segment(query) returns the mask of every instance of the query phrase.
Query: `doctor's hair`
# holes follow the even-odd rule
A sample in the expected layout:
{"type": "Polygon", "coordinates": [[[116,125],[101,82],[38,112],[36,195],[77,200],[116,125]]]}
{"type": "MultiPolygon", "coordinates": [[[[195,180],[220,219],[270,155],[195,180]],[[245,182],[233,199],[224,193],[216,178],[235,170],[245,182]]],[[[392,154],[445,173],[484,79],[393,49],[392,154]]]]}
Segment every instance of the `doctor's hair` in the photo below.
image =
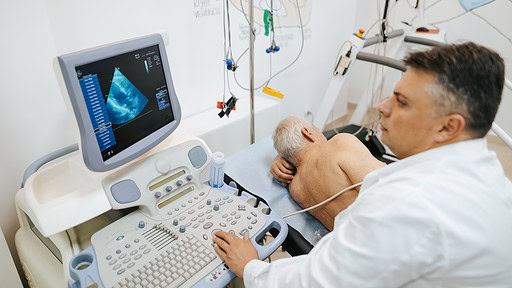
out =
{"type": "Polygon", "coordinates": [[[289,116],[279,122],[273,133],[273,144],[275,149],[279,155],[295,166],[296,167],[298,152],[304,148],[306,141],[301,131],[304,126],[309,129],[313,129],[313,124],[303,117],[295,116],[289,116]]]}
{"type": "Polygon", "coordinates": [[[459,114],[464,117],[466,124],[465,130],[474,138],[484,137],[490,129],[496,115],[501,98],[504,82],[505,65],[502,57],[495,51],[471,42],[439,46],[427,51],[415,52],[405,57],[404,61],[407,67],[423,72],[436,74],[436,81],[428,89],[434,100],[433,117],[438,117],[455,113],[459,114]]]}

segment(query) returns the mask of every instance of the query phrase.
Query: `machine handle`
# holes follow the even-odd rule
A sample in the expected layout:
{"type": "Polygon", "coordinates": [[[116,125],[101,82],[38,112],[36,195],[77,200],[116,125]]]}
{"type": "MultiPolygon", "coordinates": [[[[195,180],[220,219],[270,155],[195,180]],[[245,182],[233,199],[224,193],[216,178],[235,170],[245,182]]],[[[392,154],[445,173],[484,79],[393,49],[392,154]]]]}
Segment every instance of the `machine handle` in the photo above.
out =
{"type": "Polygon", "coordinates": [[[270,221],[270,224],[268,225],[251,239],[251,241],[258,252],[260,260],[262,260],[270,256],[273,252],[277,250],[284,241],[288,233],[288,226],[284,220],[271,214],[267,216],[267,221],[270,221]],[[261,239],[272,228],[278,229],[279,233],[275,239],[269,244],[264,246],[260,245],[256,242],[257,239],[261,239]]]}
{"type": "Polygon", "coordinates": [[[103,284],[100,278],[96,258],[93,246],[92,245],[87,248],[72,258],[69,264],[70,277],[74,280],[68,280],[68,288],[95,287],[104,288],[103,284]]]}

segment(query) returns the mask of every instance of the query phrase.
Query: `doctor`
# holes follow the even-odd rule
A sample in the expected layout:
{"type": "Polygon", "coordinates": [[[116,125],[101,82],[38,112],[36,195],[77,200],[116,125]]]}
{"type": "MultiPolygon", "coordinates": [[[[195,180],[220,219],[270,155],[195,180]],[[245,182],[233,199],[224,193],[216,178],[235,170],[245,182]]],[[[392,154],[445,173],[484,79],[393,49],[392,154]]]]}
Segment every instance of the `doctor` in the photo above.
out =
{"type": "Polygon", "coordinates": [[[512,281],[512,184],[506,177],[494,152],[488,151],[485,136],[491,126],[500,102],[504,81],[504,60],[496,53],[472,42],[456,45],[449,45],[411,54],[405,60],[408,69],[396,86],[392,96],[381,103],[378,108],[381,114],[382,141],[402,160],[370,173],[365,177],[358,197],[352,205],[336,216],[334,230],[323,238],[309,254],[266,263],[257,259],[258,255],[247,236],[242,239],[222,231],[216,233],[214,248],[235,274],[243,278],[246,287],[510,287],[512,281]]]}

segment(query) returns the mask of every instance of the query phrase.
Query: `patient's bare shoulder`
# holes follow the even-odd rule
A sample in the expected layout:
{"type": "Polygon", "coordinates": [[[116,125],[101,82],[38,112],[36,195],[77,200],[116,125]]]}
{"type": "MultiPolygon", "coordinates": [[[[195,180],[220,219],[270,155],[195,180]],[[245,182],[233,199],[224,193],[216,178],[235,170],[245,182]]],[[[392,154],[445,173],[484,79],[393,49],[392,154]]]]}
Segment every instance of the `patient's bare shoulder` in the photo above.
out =
{"type": "Polygon", "coordinates": [[[363,157],[367,158],[369,157],[374,158],[364,144],[355,136],[351,134],[345,133],[340,133],[331,138],[328,142],[332,149],[336,150],[338,158],[342,158],[353,155],[357,155],[359,157],[363,157]]]}
{"type": "Polygon", "coordinates": [[[359,140],[357,137],[351,134],[345,133],[341,133],[332,137],[328,142],[332,143],[337,146],[344,147],[347,149],[359,149],[362,144],[363,148],[364,146],[359,140]]]}
{"type": "Polygon", "coordinates": [[[376,159],[359,139],[352,134],[340,133],[329,140],[330,150],[332,149],[337,152],[332,152],[332,157],[335,157],[337,162],[340,167],[349,177],[353,183],[361,182],[364,177],[369,173],[379,168],[386,166],[386,164],[376,159]]]}

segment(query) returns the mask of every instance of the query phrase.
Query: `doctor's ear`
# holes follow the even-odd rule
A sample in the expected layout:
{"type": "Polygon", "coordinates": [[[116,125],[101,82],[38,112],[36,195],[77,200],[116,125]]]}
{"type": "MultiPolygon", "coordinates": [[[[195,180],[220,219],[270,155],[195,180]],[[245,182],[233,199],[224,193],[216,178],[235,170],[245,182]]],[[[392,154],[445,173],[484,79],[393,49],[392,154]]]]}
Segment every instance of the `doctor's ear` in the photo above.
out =
{"type": "Polygon", "coordinates": [[[450,114],[443,117],[442,118],[441,126],[437,133],[435,137],[436,142],[441,143],[451,140],[459,136],[464,133],[466,124],[465,119],[462,115],[454,113],[455,114],[450,114]]]}
{"type": "Polygon", "coordinates": [[[305,127],[304,126],[301,130],[302,133],[304,137],[308,140],[312,142],[315,142],[315,140],[313,136],[313,131],[305,127]]]}

